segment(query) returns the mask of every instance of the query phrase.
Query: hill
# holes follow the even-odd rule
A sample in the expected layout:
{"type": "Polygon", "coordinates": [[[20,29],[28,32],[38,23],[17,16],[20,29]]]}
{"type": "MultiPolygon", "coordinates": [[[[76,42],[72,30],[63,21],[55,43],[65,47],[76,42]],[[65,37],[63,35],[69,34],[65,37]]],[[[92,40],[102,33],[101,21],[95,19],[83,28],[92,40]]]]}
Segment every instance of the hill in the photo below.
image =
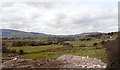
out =
{"type": "Polygon", "coordinates": [[[0,29],[1,33],[2,33],[2,37],[5,38],[6,37],[10,38],[19,37],[83,37],[89,35],[96,35],[101,33],[99,32],[91,32],[78,34],[72,35],[53,35],[41,33],[35,32],[28,32],[16,30],[8,29],[0,29]]]}
{"type": "Polygon", "coordinates": [[[1,29],[2,35],[2,37],[14,38],[15,37],[43,37],[48,36],[46,34],[42,33],[30,32],[26,32],[17,30],[5,29],[1,29]]]}

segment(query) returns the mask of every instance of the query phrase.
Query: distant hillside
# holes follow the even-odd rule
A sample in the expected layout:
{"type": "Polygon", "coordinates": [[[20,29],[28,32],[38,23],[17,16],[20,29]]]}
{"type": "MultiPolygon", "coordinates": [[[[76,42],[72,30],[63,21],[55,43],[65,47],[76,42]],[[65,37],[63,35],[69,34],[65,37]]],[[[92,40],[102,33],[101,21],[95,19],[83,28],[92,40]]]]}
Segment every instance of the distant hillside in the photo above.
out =
{"type": "Polygon", "coordinates": [[[30,32],[26,32],[17,30],[5,29],[1,29],[2,31],[2,37],[8,37],[12,38],[17,37],[45,37],[46,35],[47,34],[40,33],[30,32]]]}
{"type": "MultiPolygon", "coordinates": [[[[101,33],[99,32],[92,32],[79,34],[73,35],[51,35],[42,33],[32,32],[26,32],[17,30],[7,29],[0,29],[0,30],[2,33],[2,37],[14,38],[15,37],[83,37],[87,35],[96,35],[101,33]]],[[[1,35],[0,34],[0,36],[1,36],[1,35]]]]}
{"type": "Polygon", "coordinates": [[[88,35],[92,35],[103,34],[99,32],[90,32],[86,33],[76,34],[76,36],[83,37],[88,35]]]}

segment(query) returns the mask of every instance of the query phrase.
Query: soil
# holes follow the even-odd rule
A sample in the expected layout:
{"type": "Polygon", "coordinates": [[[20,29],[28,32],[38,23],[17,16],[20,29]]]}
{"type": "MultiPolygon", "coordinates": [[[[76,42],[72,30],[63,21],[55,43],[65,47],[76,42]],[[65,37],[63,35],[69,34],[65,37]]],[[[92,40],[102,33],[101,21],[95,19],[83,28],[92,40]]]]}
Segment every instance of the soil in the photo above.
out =
{"type": "Polygon", "coordinates": [[[87,55],[87,57],[72,55],[63,55],[59,57],[55,60],[40,59],[38,60],[27,59],[19,57],[3,57],[2,60],[2,67],[5,68],[106,68],[106,63],[103,62],[95,58],[89,58],[87,55]]]}

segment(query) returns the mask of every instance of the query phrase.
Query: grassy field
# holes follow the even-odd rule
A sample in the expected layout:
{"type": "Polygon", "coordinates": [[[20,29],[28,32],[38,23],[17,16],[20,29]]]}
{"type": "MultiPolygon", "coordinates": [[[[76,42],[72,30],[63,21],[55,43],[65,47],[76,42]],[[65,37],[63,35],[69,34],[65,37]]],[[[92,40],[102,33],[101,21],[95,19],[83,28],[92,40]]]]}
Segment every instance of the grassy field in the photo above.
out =
{"type": "Polygon", "coordinates": [[[85,44],[87,46],[93,46],[93,43],[99,43],[100,47],[101,46],[100,42],[110,40],[114,40],[115,38],[115,36],[112,37],[114,38],[102,39],[98,39],[92,38],[92,40],[90,41],[76,41],[72,43],[74,46],[80,46],[81,44],[85,44]]]}
{"type": "Polygon", "coordinates": [[[104,49],[95,50],[94,48],[92,49],[88,49],[74,50],[67,50],[63,52],[58,52],[57,50],[54,52],[46,52],[38,53],[24,54],[23,57],[28,58],[37,59],[41,58],[50,59],[55,59],[64,54],[69,54],[81,56],[88,56],[93,58],[97,58],[100,59],[105,62],[106,60],[105,49],[103,48],[104,49]]]}
{"type": "Polygon", "coordinates": [[[91,38],[91,40],[89,41],[80,41],[80,40],[72,42],[73,47],[68,47],[71,49],[66,49],[65,46],[61,45],[57,44],[59,45],[54,45],[38,46],[33,46],[35,47],[31,46],[24,46],[20,47],[22,46],[9,47],[9,49],[13,49],[19,51],[21,49],[30,54],[24,54],[21,56],[25,58],[36,59],[42,59],[40,58],[49,59],[55,59],[62,55],[66,54],[70,54],[82,56],[89,56],[89,57],[101,59],[102,61],[106,62],[106,55],[105,50],[107,50],[103,47],[102,46],[100,42],[104,41],[111,40],[115,39],[114,35],[112,38],[105,39],[103,38],[99,39],[91,38]],[[98,43],[98,44],[97,46],[93,46],[94,43],[98,43]],[[79,45],[84,44],[85,46],[86,47],[82,47],[79,45]],[[55,51],[48,51],[49,49],[53,49],[55,51]],[[43,50],[47,50],[43,52],[38,52],[43,50]],[[97,49],[96,48],[96,47],[101,47],[97,49]]]}
{"type": "Polygon", "coordinates": [[[29,54],[25,54],[21,57],[27,58],[34,59],[44,58],[42,59],[55,59],[64,53],[60,52],[44,52],[42,53],[33,53],[29,54]]]}
{"type": "Polygon", "coordinates": [[[47,45],[45,46],[21,46],[23,47],[19,46],[13,47],[9,47],[9,49],[13,49],[19,51],[21,49],[27,53],[38,52],[42,50],[52,49],[51,48],[53,49],[58,48],[62,48],[64,46],[60,45],[47,45]]]}
{"type": "Polygon", "coordinates": [[[29,46],[25,47],[26,46],[22,47],[13,47],[9,49],[14,49],[18,50],[22,49],[27,52],[30,52],[30,54],[25,54],[21,56],[25,58],[37,59],[41,58],[50,59],[55,59],[64,54],[70,54],[82,56],[89,56],[89,57],[101,59],[102,61],[106,61],[106,56],[104,52],[105,52],[105,48],[97,49],[97,51],[95,47],[74,47],[69,50],[64,49],[63,47],[64,46],[58,45],[50,45],[46,46],[42,46],[34,47],[29,46]],[[56,50],[53,52],[46,51],[41,53],[31,53],[37,51],[50,49],[50,48],[54,49],[58,48],[62,48],[63,50],[60,51],[56,50]]]}

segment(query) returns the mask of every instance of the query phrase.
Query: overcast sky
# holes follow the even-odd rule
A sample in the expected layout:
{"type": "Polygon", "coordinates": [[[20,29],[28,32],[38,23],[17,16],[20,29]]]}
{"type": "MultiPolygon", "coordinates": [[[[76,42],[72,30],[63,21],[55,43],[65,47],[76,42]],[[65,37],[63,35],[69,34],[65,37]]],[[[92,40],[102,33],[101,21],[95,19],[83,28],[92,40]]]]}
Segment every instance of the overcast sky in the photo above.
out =
{"type": "Polygon", "coordinates": [[[9,29],[13,29],[25,31],[30,32],[36,32],[50,34],[58,35],[62,34],[63,35],[72,34],[77,34],[85,32],[107,32],[118,31],[118,0],[105,0],[107,1],[101,0],[80,0],[79,2],[75,1],[77,2],[6,2],[0,3],[0,28],[9,29]]]}

